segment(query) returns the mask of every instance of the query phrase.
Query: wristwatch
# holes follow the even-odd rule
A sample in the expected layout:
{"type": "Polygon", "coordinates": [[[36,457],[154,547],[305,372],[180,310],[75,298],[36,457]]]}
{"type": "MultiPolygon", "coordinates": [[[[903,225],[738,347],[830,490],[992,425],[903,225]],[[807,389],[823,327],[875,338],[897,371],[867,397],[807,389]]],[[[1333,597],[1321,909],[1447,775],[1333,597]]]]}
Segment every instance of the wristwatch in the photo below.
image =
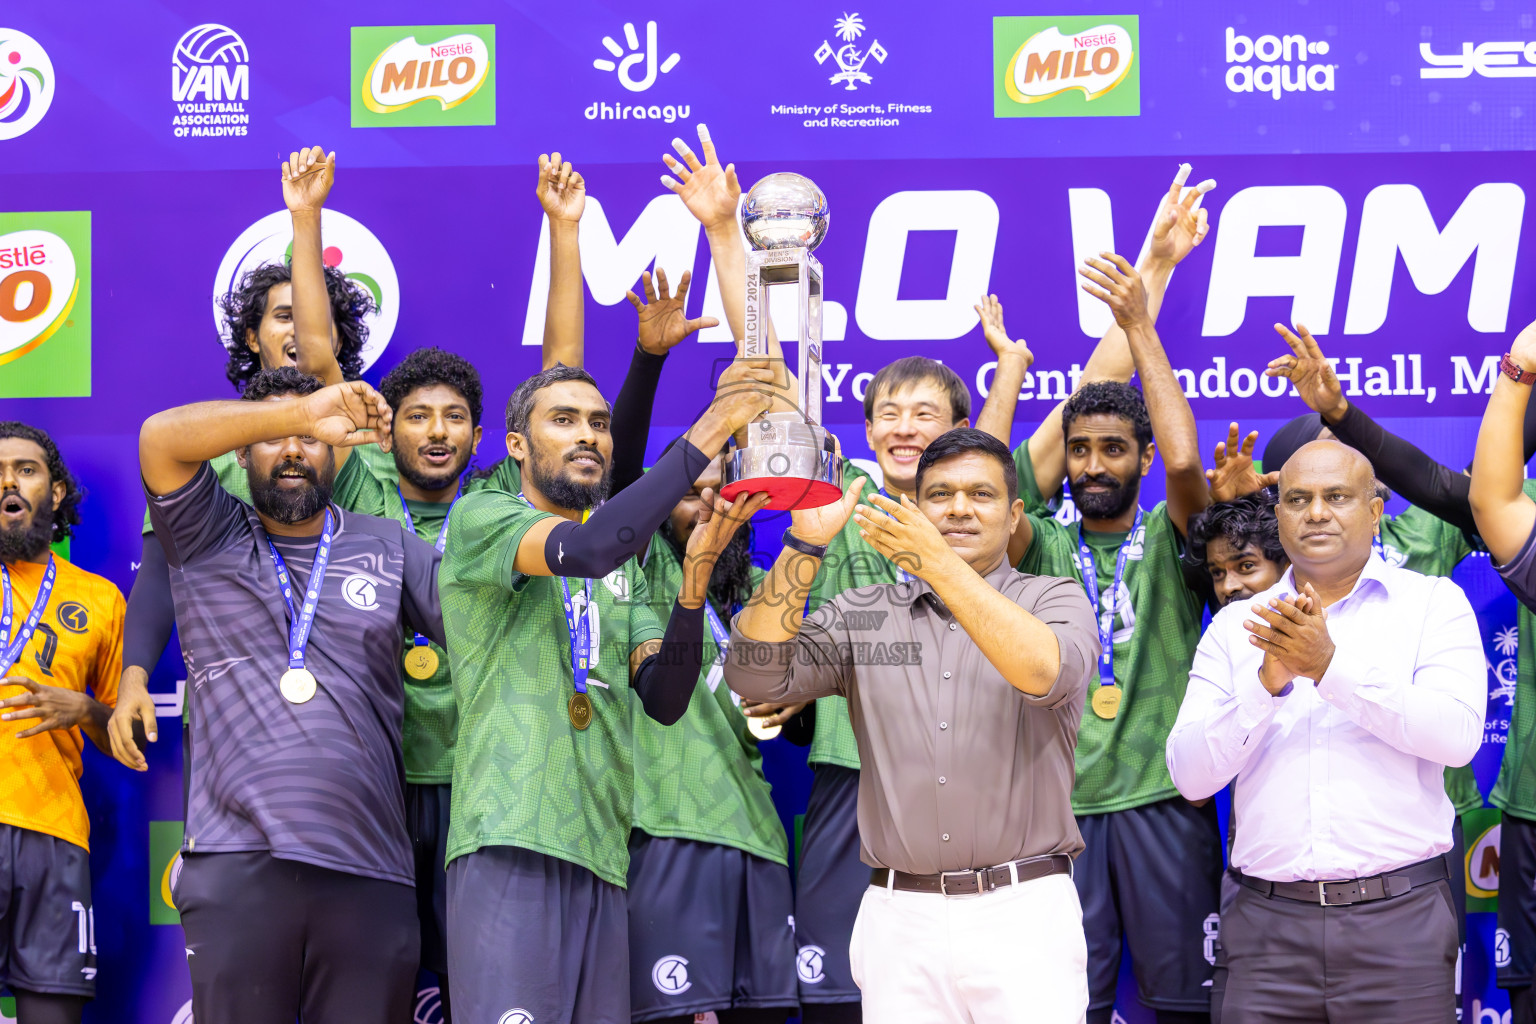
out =
{"type": "Polygon", "coordinates": [[[1513,360],[1510,353],[1505,353],[1500,364],[1501,373],[1518,383],[1525,385],[1536,384],[1536,372],[1525,371],[1513,360]]]}
{"type": "Polygon", "coordinates": [[[818,559],[824,558],[828,549],[826,545],[815,545],[794,536],[791,528],[785,530],[782,537],[782,545],[818,559]]]}

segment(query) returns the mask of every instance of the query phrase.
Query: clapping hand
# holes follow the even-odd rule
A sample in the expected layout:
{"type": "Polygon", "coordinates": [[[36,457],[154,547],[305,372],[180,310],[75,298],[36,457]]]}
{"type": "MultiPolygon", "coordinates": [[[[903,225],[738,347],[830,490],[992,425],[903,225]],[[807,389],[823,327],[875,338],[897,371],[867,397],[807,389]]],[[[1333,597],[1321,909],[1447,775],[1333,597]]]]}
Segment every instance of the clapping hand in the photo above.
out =
{"type": "Polygon", "coordinates": [[[1240,429],[1236,422],[1231,422],[1226,440],[1217,443],[1214,452],[1214,469],[1206,471],[1211,501],[1215,503],[1230,501],[1278,483],[1279,470],[1261,474],[1254,470],[1253,452],[1258,436],[1258,431],[1250,431],[1239,443],[1240,429]]]}
{"type": "Polygon", "coordinates": [[[952,569],[964,563],[945,540],[938,528],[910,499],[903,496],[899,503],[877,492],[869,496],[870,505],[861,504],[857,506],[854,517],[863,539],[900,568],[931,583],[935,573],[945,568],[952,569]]]}
{"type": "Polygon", "coordinates": [[[1254,604],[1250,608],[1261,621],[1245,620],[1244,625],[1251,635],[1249,641],[1266,653],[1260,671],[1260,681],[1270,693],[1279,695],[1294,678],[1301,677],[1317,682],[1324,676],[1336,650],[1327,628],[1327,612],[1311,583],[1306,583],[1295,597],[1270,598],[1268,605],[1254,604]]]}

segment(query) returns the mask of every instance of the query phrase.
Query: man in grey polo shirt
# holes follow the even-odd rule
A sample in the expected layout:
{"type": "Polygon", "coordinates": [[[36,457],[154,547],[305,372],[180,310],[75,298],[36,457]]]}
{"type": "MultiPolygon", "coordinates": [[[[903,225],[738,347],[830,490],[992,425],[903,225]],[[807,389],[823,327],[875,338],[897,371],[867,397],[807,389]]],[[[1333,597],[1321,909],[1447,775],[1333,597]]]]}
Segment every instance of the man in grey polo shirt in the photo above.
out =
{"type": "Polygon", "coordinates": [[[795,512],[784,550],[746,608],[734,619],[726,680],[743,698],[780,703],[834,695],[847,697],[862,766],[858,805],[862,858],[875,868],[852,938],[850,958],[869,1021],[1081,1022],[1087,1007],[1086,950],[1070,859],[1084,848],[1071,810],[1073,751],[1089,675],[1100,653],[1092,611],[1076,581],[1019,574],[1007,563],[1007,541],[1023,510],[1011,457],[1000,441],[974,429],[955,429],[934,440],[918,462],[915,504],[874,495],[854,515],[864,539],[916,578],[845,591],[802,622],[804,603],[826,544],[846,522],[858,492],[853,488],[838,505],[795,512]]]}

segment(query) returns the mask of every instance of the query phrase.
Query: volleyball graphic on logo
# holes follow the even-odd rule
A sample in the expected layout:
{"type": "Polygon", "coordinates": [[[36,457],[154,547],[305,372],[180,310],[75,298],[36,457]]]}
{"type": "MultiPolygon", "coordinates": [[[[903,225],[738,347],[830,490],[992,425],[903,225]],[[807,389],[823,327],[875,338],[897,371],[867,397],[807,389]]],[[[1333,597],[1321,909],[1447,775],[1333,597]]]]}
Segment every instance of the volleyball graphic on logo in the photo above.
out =
{"type": "Polygon", "coordinates": [[[205,65],[217,63],[248,63],[249,57],[246,45],[240,36],[227,26],[207,23],[195,27],[184,34],[177,42],[173,56],[173,62],[184,74],[195,65],[205,65]]]}
{"type": "Polygon", "coordinates": [[[54,70],[47,54],[36,40],[22,32],[7,28],[0,28],[0,140],[7,140],[24,134],[39,123],[49,108],[56,88],[54,70]]]}

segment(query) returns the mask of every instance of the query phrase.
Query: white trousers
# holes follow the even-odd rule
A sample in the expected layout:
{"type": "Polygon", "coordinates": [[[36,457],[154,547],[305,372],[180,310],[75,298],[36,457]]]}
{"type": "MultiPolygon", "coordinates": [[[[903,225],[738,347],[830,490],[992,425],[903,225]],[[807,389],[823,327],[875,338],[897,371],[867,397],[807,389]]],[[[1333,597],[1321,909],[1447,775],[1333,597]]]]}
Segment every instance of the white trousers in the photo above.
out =
{"type": "Polygon", "coordinates": [[[1083,1024],[1089,1001],[1082,913],[1075,885],[1069,875],[1052,875],[982,895],[961,897],[899,891],[871,886],[864,894],[850,944],[851,974],[861,989],[864,1020],[874,1024],[1083,1024]]]}

